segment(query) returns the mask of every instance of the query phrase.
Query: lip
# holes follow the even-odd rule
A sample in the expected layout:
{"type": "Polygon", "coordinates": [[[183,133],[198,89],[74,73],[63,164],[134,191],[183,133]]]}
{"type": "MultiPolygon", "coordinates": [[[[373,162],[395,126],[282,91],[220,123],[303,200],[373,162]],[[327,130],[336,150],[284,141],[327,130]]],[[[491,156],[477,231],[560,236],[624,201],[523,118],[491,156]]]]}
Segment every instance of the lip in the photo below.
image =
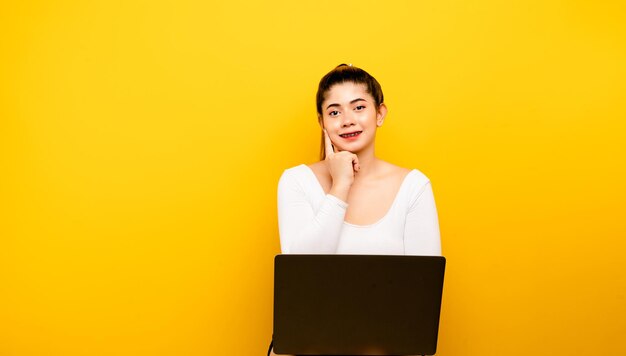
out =
{"type": "Polygon", "coordinates": [[[355,140],[359,138],[363,131],[362,130],[360,131],[355,131],[339,134],[339,136],[345,140],[349,140],[350,141],[355,140]],[[342,136],[342,135],[355,134],[353,133],[358,133],[354,136],[352,136],[346,137],[342,136]]]}

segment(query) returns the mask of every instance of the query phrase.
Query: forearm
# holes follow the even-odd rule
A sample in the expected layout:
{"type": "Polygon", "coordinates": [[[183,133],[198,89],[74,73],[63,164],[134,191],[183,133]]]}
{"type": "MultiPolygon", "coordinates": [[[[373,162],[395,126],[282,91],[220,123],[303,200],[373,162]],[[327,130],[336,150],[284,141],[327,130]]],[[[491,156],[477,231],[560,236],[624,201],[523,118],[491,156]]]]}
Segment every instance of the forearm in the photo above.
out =
{"type": "Polygon", "coordinates": [[[328,194],[317,212],[313,212],[311,207],[305,208],[298,204],[286,205],[279,209],[279,224],[282,253],[326,253],[331,254],[336,252],[347,206],[345,202],[330,194],[328,194]]]}
{"type": "Polygon", "coordinates": [[[347,202],[350,189],[351,185],[350,183],[338,182],[332,184],[332,186],[328,194],[332,195],[337,198],[344,202],[347,202]]]}
{"type": "Polygon", "coordinates": [[[347,207],[347,203],[341,197],[348,196],[345,190],[350,188],[340,184],[335,184],[329,193],[325,195],[321,201],[316,200],[318,196],[316,190],[308,185],[305,179],[299,179],[290,171],[282,175],[278,187],[278,218],[281,248],[282,253],[326,253],[331,254],[336,252],[347,207]]]}

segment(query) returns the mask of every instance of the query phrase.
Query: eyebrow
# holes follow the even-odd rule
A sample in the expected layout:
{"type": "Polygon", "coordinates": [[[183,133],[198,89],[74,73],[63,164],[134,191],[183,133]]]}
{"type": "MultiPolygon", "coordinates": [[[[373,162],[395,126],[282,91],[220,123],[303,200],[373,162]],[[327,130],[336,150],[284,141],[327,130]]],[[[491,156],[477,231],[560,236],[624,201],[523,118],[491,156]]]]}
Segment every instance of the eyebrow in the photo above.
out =
{"type": "MultiPolygon", "coordinates": [[[[359,101],[366,101],[365,99],[361,98],[357,98],[351,101],[350,100],[350,104],[352,104],[359,101]]],[[[333,103],[333,104],[328,105],[326,109],[337,106],[338,107],[341,105],[337,103],[333,103]]]]}

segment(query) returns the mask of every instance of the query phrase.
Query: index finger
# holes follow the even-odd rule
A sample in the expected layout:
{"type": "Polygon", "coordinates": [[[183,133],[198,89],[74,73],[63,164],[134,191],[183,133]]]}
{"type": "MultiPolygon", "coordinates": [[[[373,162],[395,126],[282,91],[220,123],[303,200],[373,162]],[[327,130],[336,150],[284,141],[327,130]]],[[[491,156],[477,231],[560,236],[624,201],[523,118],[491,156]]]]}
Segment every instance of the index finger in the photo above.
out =
{"type": "Polygon", "coordinates": [[[328,156],[330,152],[331,153],[335,153],[334,146],[333,146],[328,134],[326,130],[324,128],[323,131],[325,139],[325,155],[328,156]]]}

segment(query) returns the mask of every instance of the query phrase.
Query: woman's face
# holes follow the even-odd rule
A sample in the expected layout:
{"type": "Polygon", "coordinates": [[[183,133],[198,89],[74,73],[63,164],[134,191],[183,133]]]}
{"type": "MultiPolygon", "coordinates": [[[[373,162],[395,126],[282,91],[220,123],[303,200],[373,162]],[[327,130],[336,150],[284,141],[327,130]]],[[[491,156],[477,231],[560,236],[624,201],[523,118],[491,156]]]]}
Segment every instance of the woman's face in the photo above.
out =
{"type": "Polygon", "coordinates": [[[333,85],[326,94],[326,98],[322,104],[322,125],[327,131],[336,151],[349,151],[353,153],[358,153],[369,148],[373,148],[376,129],[382,125],[386,112],[386,107],[382,102],[377,111],[374,98],[367,92],[365,84],[356,84],[351,81],[333,85]]]}

